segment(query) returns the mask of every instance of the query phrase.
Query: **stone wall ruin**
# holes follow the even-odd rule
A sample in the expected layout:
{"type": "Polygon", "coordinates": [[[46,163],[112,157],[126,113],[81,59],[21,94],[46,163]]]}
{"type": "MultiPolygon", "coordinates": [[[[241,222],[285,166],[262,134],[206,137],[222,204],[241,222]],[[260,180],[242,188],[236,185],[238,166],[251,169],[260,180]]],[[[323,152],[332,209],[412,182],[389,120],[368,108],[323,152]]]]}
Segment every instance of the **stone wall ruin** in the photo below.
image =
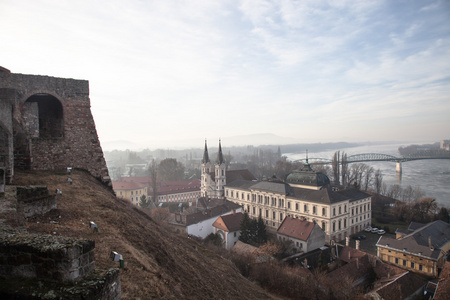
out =
{"type": "Polygon", "coordinates": [[[89,89],[88,81],[36,75],[15,74],[4,68],[0,68],[0,173],[4,178],[5,183],[12,183],[15,168],[35,170],[64,170],[68,167],[77,168],[86,170],[106,184],[110,185],[110,178],[90,108],[89,89]]]}

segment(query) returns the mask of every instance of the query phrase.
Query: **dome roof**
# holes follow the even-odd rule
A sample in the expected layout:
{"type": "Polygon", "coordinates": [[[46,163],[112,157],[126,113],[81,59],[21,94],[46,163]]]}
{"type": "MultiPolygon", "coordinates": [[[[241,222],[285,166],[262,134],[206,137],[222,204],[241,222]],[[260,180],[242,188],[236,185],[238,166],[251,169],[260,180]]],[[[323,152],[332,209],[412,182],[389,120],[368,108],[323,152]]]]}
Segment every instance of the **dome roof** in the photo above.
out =
{"type": "Polygon", "coordinates": [[[330,181],[328,177],[324,174],[320,172],[310,171],[294,171],[288,175],[286,181],[288,184],[313,186],[318,187],[330,184],[330,181]]]}

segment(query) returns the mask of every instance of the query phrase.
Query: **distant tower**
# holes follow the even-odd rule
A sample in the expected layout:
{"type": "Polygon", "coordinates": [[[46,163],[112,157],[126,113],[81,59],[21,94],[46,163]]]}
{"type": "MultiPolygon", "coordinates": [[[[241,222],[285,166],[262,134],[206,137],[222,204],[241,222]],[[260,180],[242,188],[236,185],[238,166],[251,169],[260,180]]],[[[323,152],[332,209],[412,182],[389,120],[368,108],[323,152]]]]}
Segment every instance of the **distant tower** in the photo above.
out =
{"type": "Polygon", "coordinates": [[[203,157],[201,167],[201,196],[203,197],[207,197],[208,193],[212,196],[211,193],[211,186],[212,182],[210,173],[211,171],[211,164],[208,153],[207,144],[206,140],[205,139],[205,144],[203,157]]]}
{"type": "Polygon", "coordinates": [[[226,165],[224,160],[223,157],[221,145],[221,141],[219,139],[219,146],[217,159],[215,165],[215,175],[216,195],[217,197],[222,198],[224,195],[224,188],[226,184],[226,165]]]}

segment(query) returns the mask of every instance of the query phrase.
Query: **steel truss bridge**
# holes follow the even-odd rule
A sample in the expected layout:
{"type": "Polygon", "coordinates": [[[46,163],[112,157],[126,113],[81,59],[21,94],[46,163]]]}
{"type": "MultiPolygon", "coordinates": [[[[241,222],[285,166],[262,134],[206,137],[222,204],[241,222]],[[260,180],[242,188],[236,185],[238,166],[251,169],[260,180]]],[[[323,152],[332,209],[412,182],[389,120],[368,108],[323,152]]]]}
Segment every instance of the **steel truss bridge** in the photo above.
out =
{"type": "MultiPolygon", "coordinates": [[[[386,154],[376,153],[367,153],[351,155],[347,156],[347,163],[367,162],[374,161],[383,161],[400,163],[405,162],[417,160],[432,159],[450,159],[450,151],[440,150],[424,150],[406,156],[402,156],[398,157],[386,154]]],[[[326,158],[306,158],[295,161],[306,162],[306,159],[312,165],[322,165],[331,164],[333,160],[326,158]]],[[[342,164],[342,161],[339,162],[342,164]]]]}

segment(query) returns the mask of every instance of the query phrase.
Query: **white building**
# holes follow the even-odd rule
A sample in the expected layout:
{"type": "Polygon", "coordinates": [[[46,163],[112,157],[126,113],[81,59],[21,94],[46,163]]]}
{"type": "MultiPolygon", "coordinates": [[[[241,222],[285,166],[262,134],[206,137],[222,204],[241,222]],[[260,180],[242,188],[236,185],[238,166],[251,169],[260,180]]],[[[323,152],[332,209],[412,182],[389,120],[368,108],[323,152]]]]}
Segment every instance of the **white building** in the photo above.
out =
{"type": "Polygon", "coordinates": [[[223,242],[223,246],[227,249],[231,249],[236,243],[239,239],[240,235],[240,224],[244,216],[240,211],[239,213],[230,214],[219,217],[213,224],[213,226],[215,229],[215,233],[220,235],[223,242]]]}
{"type": "Polygon", "coordinates": [[[237,180],[225,186],[225,197],[229,200],[243,206],[251,218],[256,218],[261,215],[269,229],[276,231],[286,216],[294,218],[301,218],[319,225],[325,233],[326,241],[334,240],[339,241],[350,235],[360,231],[371,225],[371,195],[352,188],[341,190],[331,187],[328,177],[322,173],[313,171],[308,166],[307,170],[293,172],[287,177],[286,182],[279,181],[264,181],[258,182],[242,180],[237,180]]]}

